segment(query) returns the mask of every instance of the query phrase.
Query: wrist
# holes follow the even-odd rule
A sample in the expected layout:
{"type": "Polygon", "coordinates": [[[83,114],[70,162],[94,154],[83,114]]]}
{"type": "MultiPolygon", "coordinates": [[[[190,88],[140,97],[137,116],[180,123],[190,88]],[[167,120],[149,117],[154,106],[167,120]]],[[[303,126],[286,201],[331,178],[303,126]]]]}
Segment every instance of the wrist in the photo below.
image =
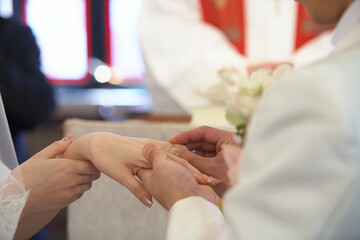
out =
{"type": "Polygon", "coordinates": [[[99,138],[101,142],[102,141],[100,136],[99,133],[95,134],[92,133],[84,135],[77,140],[79,140],[78,144],[79,144],[77,148],[79,156],[79,160],[85,160],[93,162],[96,160],[96,149],[100,147],[99,138]]]}
{"type": "Polygon", "coordinates": [[[169,211],[177,202],[190,197],[202,197],[201,191],[199,187],[197,186],[192,189],[188,189],[186,192],[180,192],[171,195],[174,197],[170,198],[170,201],[167,202],[164,207],[169,211]]]}
{"type": "Polygon", "coordinates": [[[97,138],[94,138],[93,134],[87,134],[78,138],[71,143],[71,144],[62,155],[62,157],[80,160],[85,160],[92,161],[93,157],[93,151],[92,149],[96,146],[95,139],[97,138]]]}

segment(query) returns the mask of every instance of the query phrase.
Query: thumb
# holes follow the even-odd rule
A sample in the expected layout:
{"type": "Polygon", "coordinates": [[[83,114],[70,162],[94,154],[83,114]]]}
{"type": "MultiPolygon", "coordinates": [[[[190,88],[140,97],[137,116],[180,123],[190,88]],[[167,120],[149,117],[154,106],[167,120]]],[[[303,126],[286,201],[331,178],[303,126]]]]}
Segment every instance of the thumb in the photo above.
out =
{"type": "Polygon", "coordinates": [[[58,141],[55,142],[45,148],[33,156],[31,159],[42,160],[47,159],[51,159],[56,158],[56,157],[64,152],[72,142],[73,138],[73,134],[71,134],[58,141]]]}
{"type": "Polygon", "coordinates": [[[169,152],[177,156],[186,160],[192,165],[202,172],[205,172],[209,164],[209,161],[211,158],[202,157],[188,150],[189,149],[172,148],[169,152]]]}
{"type": "Polygon", "coordinates": [[[166,160],[164,161],[168,160],[167,157],[167,156],[161,149],[157,148],[154,144],[148,143],[149,144],[145,144],[143,148],[143,154],[146,159],[151,163],[152,163],[153,167],[160,162],[166,160]]]}

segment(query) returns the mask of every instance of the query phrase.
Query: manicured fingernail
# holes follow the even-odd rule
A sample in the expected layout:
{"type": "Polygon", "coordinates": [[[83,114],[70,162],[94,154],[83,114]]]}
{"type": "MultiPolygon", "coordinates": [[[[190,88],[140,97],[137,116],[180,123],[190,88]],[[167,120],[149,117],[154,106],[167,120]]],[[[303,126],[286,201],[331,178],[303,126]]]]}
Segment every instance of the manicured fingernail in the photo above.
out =
{"type": "Polygon", "coordinates": [[[208,183],[212,186],[215,186],[219,184],[220,183],[222,182],[218,179],[214,178],[211,180],[212,181],[208,183]]]}
{"type": "Polygon", "coordinates": [[[61,141],[66,141],[72,139],[74,136],[74,134],[70,134],[66,136],[61,139],[61,141]]]}
{"type": "Polygon", "coordinates": [[[149,208],[151,208],[151,207],[153,203],[148,197],[149,196],[145,196],[142,198],[142,202],[145,203],[143,204],[149,208]]]}
{"type": "Polygon", "coordinates": [[[204,181],[201,183],[205,185],[209,185],[208,179],[209,181],[209,176],[208,176],[204,174],[202,174],[201,180],[204,181]]]}
{"type": "Polygon", "coordinates": [[[242,138],[240,136],[236,135],[234,135],[233,139],[236,143],[241,144],[242,142],[242,138]]]}

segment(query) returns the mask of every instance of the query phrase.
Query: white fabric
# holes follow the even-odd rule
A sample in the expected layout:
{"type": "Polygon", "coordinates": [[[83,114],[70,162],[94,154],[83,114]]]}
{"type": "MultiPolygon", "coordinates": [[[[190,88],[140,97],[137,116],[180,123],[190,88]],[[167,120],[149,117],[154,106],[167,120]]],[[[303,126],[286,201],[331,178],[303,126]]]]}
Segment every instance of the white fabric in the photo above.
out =
{"type": "Polygon", "coordinates": [[[168,226],[166,238],[169,239],[207,239],[208,235],[208,232],[199,231],[195,232],[191,229],[179,228],[179,226],[183,226],[189,224],[190,221],[192,225],[198,226],[203,224],[207,225],[212,226],[211,232],[213,238],[214,238],[220,235],[225,225],[225,222],[222,214],[218,207],[211,203],[206,201],[200,197],[190,197],[185,199],[174,204],[172,208],[169,212],[169,218],[172,219],[172,223],[168,226]],[[187,211],[194,207],[196,205],[196,211],[187,211]],[[198,218],[199,211],[203,217],[202,218],[198,218]],[[179,229],[181,229],[181,233],[178,233],[179,229]],[[178,216],[173,218],[172,215],[178,216]]]}
{"type": "Polygon", "coordinates": [[[14,147],[12,141],[11,135],[9,129],[7,120],[2,100],[0,93],[0,131],[1,135],[0,154],[0,161],[1,161],[6,165],[8,169],[5,171],[8,172],[18,166],[18,163],[14,147]]]}
{"type": "Polygon", "coordinates": [[[355,0],[348,8],[343,15],[337,26],[336,30],[334,33],[331,43],[336,46],[343,39],[356,25],[360,23],[360,2],[359,0],[355,0]]]}
{"type": "Polygon", "coordinates": [[[301,66],[326,56],[333,47],[330,43],[331,33],[322,36],[318,41],[314,40],[300,49],[300,57],[293,53],[295,38],[297,3],[287,0],[244,0],[246,15],[246,32],[245,36],[246,58],[237,52],[220,30],[203,22],[200,0],[144,0],[138,26],[142,51],[147,70],[147,83],[153,98],[153,113],[158,114],[180,114],[189,113],[193,107],[210,105],[206,99],[196,94],[196,89],[200,87],[208,87],[219,83],[220,79],[217,73],[220,69],[226,66],[234,66],[245,75],[247,66],[267,62],[291,61],[301,66]]]}
{"type": "MultiPolygon", "coordinates": [[[[188,0],[178,0],[174,1],[162,0],[144,0],[139,21],[139,31],[143,54],[147,69],[148,75],[156,79],[156,83],[150,82],[148,84],[157,84],[167,92],[176,102],[183,109],[182,113],[189,112],[192,106],[197,105],[207,105],[207,101],[201,97],[195,94],[196,89],[201,86],[212,85],[220,81],[217,75],[217,71],[223,67],[229,65],[238,67],[240,71],[245,71],[246,64],[244,60],[233,48],[224,36],[217,29],[202,22],[200,12],[200,8],[198,1],[188,0]]],[[[158,96],[164,93],[160,92],[152,92],[155,104],[158,96]]],[[[154,111],[162,113],[165,108],[158,108],[154,103],[154,111]]]]}
{"type": "MultiPolygon", "coordinates": [[[[23,186],[19,185],[17,180],[10,176],[2,173],[0,173],[0,240],[8,240],[13,239],[20,217],[22,211],[25,205],[29,192],[24,192],[23,186]]],[[[4,167],[0,161],[0,168],[4,167]]]]}
{"type": "Polygon", "coordinates": [[[169,220],[169,236],[178,236],[169,239],[188,239],[190,231],[195,236],[205,236],[201,239],[287,239],[360,239],[360,99],[360,24],[337,45],[329,57],[310,66],[297,70],[275,83],[267,89],[252,120],[249,130],[246,147],[239,171],[240,183],[226,194],[224,201],[224,213],[227,223],[220,237],[216,238],[219,230],[219,223],[209,222],[207,218],[220,218],[219,213],[198,211],[209,204],[206,200],[198,201],[187,199],[178,202],[172,209],[174,213],[169,220]],[[186,222],[187,215],[197,219],[196,223],[190,219],[186,222]],[[177,208],[181,208],[181,214],[175,214],[177,208]],[[184,209],[184,204],[193,206],[184,209]],[[182,221],[182,225],[174,225],[182,221]]]}
{"type": "Polygon", "coordinates": [[[2,101],[0,94],[0,240],[8,240],[13,239],[23,207],[24,207],[29,193],[24,190],[21,174],[18,170],[13,170],[18,164],[11,138],[2,101]]]}

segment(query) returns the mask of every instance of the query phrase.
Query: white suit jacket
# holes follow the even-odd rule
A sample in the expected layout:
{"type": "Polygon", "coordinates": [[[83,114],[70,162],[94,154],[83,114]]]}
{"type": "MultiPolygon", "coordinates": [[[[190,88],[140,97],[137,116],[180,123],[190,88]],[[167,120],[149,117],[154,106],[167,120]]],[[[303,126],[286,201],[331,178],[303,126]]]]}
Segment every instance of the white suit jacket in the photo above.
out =
{"type": "Polygon", "coordinates": [[[264,94],[254,115],[250,126],[244,154],[239,171],[240,179],[238,185],[229,190],[224,199],[224,216],[214,205],[199,197],[187,198],[177,202],[170,211],[167,239],[274,239],[278,240],[305,239],[360,239],[360,24],[337,45],[329,57],[312,65],[298,70],[284,77],[269,87],[264,94]]]}

